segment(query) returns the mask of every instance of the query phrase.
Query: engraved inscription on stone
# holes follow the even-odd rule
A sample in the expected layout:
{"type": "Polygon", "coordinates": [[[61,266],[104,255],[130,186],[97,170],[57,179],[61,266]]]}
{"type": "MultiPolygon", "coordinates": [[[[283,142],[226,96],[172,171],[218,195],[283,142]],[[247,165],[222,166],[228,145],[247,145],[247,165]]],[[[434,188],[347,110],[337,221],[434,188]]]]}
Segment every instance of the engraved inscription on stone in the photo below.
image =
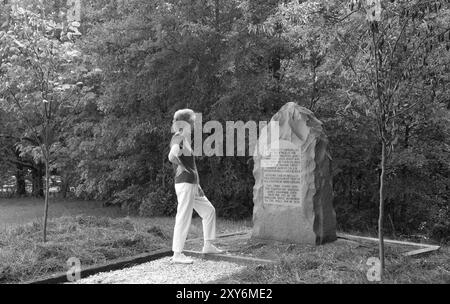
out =
{"type": "Polygon", "coordinates": [[[279,149],[271,150],[272,158],[275,153],[277,160],[276,165],[272,167],[264,167],[263,179],[264,189],[264,204],[301,205],[301,190],[300,186],[301,180],[301,153],[298,147],[290,143],[282,142],[279,149]]]}

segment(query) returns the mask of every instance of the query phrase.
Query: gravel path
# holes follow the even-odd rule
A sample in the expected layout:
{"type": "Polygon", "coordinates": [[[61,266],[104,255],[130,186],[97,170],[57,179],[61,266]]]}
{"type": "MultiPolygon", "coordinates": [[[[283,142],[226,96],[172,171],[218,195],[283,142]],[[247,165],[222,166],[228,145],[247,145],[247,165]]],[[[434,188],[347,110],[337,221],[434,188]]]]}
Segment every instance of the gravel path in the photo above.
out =
{"type": "Polygon", "coordinates": [[[228,262],[220,261],[205,260],[194,258],[194,263],[189,265],[172,264],[169,257],[164,258],[121,270],[101,273],[82,279],[75,283],[82,284],[190,284],[205,283],[219,279],[240,271],[246,266],[228,262]]]}

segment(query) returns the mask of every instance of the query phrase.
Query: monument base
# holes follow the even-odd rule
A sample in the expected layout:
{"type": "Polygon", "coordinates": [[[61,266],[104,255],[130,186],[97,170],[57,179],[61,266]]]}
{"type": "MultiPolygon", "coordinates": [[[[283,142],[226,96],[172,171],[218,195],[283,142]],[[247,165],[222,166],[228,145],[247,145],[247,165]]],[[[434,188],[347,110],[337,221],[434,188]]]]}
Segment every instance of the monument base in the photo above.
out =
{"type": "Polygon", "coordinates": [[[255,212],[254,217],[254,224],[251,237],[254,239],[271,240],[275,240],[290,243],[316,245],[320,245],[326,243],[335,241],[338,238],[334,229],[316,233],[313,228],[314,218],[313,216],[305,216],[302,209],[294,207],[288,207],[276,205],[265,205],[263,212],[255,212]]]}

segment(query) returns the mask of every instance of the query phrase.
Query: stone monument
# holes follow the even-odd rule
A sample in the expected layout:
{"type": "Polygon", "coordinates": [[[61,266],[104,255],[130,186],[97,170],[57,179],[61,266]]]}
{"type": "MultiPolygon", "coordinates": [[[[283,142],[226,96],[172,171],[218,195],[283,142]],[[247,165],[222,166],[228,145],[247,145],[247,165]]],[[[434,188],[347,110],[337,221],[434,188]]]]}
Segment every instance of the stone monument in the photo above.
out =
{"type": "Polygon", "coordinates": [[[266,239],[316,245],[336,240],[336,217],[333,205],[333,198],[331,168],[331,158],[327,149],[328,141],[322,127],[322,122],[315,118],[311,111],[292,102],[288,102],[272,118],[265,130],[261,130],[254,154],[254,168],[253,172],[255,180],[253,192],[254,207],[253,216],[253,238],[266,239]],[[273,132],[272,124],[278,124],[279,132],[273,132]]]}

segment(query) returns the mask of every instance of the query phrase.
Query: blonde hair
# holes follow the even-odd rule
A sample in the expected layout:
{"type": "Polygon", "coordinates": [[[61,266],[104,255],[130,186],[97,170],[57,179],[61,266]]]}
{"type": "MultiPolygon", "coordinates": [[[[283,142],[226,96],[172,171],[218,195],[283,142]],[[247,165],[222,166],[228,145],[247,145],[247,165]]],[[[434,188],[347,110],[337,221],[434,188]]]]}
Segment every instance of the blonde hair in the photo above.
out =
{"type": "Polygon", "coordinates": [[[172,129],[174,132],[178,130],[179,129],[175,126],[178,121],[182,121],[186,122],[190,124],[194,123],[196,116],[194,111],[186,108],[187,109],[181,109],[175,112],[173,118],[172,125],[172,129]]]}

